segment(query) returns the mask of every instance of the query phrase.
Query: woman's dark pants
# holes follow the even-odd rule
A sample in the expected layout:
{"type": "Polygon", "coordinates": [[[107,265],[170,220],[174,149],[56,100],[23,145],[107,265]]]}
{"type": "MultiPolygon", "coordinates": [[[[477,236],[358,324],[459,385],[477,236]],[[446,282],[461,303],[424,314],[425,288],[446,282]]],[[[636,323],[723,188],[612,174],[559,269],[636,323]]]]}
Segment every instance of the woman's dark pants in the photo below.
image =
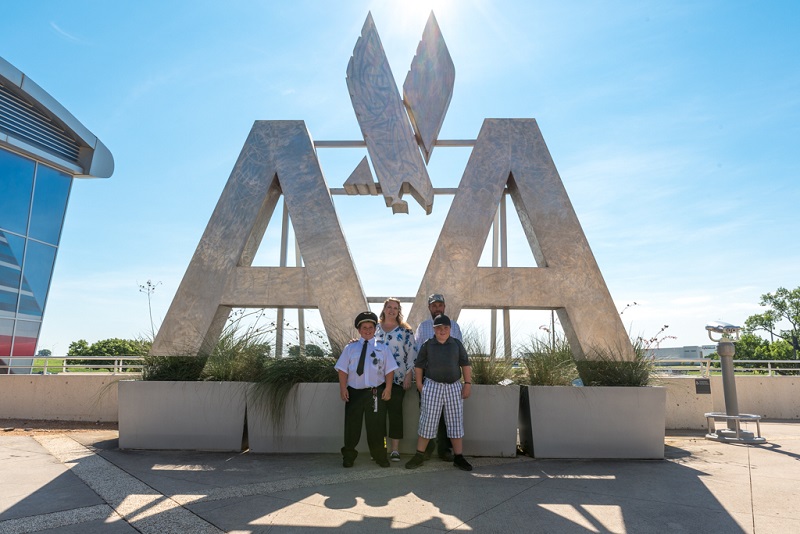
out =
{"type": "Polygon", "coordinates": [[[391,399],[386,403],[387,407],[388,423],[388,432],[387,436],[391,439],[403,439],[403,404],[405,389],[400,385],[392,384],[392,392],[391,399]]]}

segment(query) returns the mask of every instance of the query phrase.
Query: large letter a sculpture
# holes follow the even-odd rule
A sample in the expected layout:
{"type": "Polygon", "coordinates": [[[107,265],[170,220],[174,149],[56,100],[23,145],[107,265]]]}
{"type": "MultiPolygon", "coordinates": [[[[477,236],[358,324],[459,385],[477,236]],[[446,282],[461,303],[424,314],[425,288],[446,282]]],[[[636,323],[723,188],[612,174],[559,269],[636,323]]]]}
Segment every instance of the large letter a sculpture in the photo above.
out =
{"type": "Polygon", "coordinates": [[[303,121],[257,121],[253,126],[151,349],[151,355],[208,354],[219,338],[232,307],[267,307],[318,308],[331,341],[344,343],[350,338],[352,310],[367,310],[367,303],[350,254],[310,137],[303,121]],[[306,267],[250,267],[281,193],[284,199],[306,267]]]}
{"type": "Polygon", "coordinates": [[[612,353],[623,359],[632,359],[633,349],[535,119],[486,119],[483,124],[415,300],[409,320],[412,325],[419,324],[427,315],[426,296],[432,293],[444,293],[447,298],[447,313],[457,318],[462,308],[483,308],[556,309],[573,352],[578,360],[612,353]],[[478,267],[481,253],[506,185],[513,201],[538,268],[478,267]]]}

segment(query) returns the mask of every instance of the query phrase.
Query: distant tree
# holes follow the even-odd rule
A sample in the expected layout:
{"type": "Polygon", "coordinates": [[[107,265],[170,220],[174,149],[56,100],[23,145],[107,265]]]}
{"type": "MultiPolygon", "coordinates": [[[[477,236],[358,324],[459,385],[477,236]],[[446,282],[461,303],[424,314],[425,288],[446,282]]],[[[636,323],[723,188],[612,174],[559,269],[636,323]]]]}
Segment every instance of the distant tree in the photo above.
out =
{"type": "MultiPolygon", "coordinates": [[[[324,350],[320,347],[314,344],[305,344],[305,355],[309,357],[321,357],[325,356],[324,350]]],[[[300,345],[294,345],[289,348],[288,355],[291,357],[295,357],[300,355],[300,345]]]]}
{"type": "Polygon", "coordinates": [[[37,356],[42,357],[48,357],[52,356],[52,351],[49,349],[42,349],[37,352],[37,356]]]}
{"type": "MultiPolygon", "coordinates": [[[[86,340],[82,339],[71,343],[66,356],[143,356],[148,354],[151,344],[149,340],[110,338],[98,341],[90,345],[86,340]]],[[[73,362],[77,364],[95,367],[102,367],[108,365],[113,365],[113,360],[82,360],[78,359],[73,362]]]]}
{"type": "MultiPolygon", "coordinates": [[[[781,357],[775,357],[777,346],[774,350],[772,346],[782,343],[785,349],[790,349],[789,345],[785,342],[781,340],[771,343],[757,335],[750,333],[743,333],[735,343],[736,351],[734,355],[734,360],[763,360],[788,359],[788,354],[781,357]]],[[[764,369],[763,364],[753,363],[737,364],[737,365],[745,368],[764,369]]]]}
{"type": "Polygon", "coordinates": [[[752,315],[745,321],[744,330],[747,334],[762,331],[770,334],[770,339],[778,338],[788,343],[791,349],[792,359],[798,359],[798,352],[800,348],[800,287],[790,290],[780,287],[773,293],[768,293],[761,296],[760,305],[768,308],[764,313],[752,315]],[[790,325],[789,329],[779,328],[786,323],[790,325]]]}
{"type": "Polygon", "coordinates": [[[80,340],[70,343],[67,353],[68,356],[80,356],[93,355],[89,352],[90,350],[90,346],[86,340],[80,338],[80,340]]]}
{"type": "Polygon", "coordinates": [[[145,355],[149,350],[151,342],[147,341],[115,338],[101,340],[96,342],[89,347],[90,355],[101,356],[145,355]]]}
{"type": "Polygon", "coordinates": [[[784,360],[791,359],[793,355],[793,347],[786,341],[781,339],[769,344],[769,351],[770,357],[767,359],[778,360],[784,360]]]}
{"type": "Polygon", "coordinates": [[[763,356],[769,355],[769,341],[751,333],[743,333],[735,343],[735,349],[734,359],[741,360],[747,360],[770,359],[763,356]]]}

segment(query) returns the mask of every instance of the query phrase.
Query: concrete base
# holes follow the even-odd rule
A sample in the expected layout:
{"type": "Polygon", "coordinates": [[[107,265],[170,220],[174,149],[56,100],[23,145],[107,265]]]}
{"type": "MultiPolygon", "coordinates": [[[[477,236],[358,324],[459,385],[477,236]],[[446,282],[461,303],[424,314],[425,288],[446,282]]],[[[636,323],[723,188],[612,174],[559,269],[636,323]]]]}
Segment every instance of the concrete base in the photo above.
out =
{"type": "Polygon", "coordinates": [[[241,451],[244,428],[246,391],[251,384],[231,382],[184,382],[120,381],[119,386],[119,448],[124,449],[188,450],[219,451],[241,451]]]}
{"type": "Polygon", "coordinates": [[[658,387],[612,387],[528,386],[530,424],[534,458],[577,458],[664,459],[664,422],[666,389],[658,387]]]}
{"type": "MultiPolygon", "coordinates": [[[[81,374],[72,373],[59,375],[0,375],[0,418],[113,422],[118,421],[117,376],[81,374]]],[[[800,420],[800,377],[792,376],[740,376],[736,378],[740,410],[760,415],[765,419],[800,420]]],[[[711,394],[696,394],[694,377],[657,377],[656,384],[667,389],[665,429],[684,429],[703,430],[707,427],[704,413],[712,411],[725,411],[721,377],[711,377],[711,394]]],[[[416,439],[418,408],[418,395],[411,389],[406,397],[413,398],[413,402],[406,401],[404,410],[406,415],[404,447],[416,439]]],[[[468,400],[466,406],[478,404],[468,400]]],[[[338,390],[334,398],[338,400],[338,390]]],[[[467,411],[465,418],[471,417],[467,411]]]]}
{"type": "MultiPolygon", "coordinates": [[[[292,393],[287,404],[283,425],[277,426],[267,417],[257,394],[249,394],[247,402],[247,418],[249,447],[251,452],[262,453],[325,453],[338,452],[343,444],[344,403],[340,398],[338,383],[301,383],[296,386],[296,391],[292,393]]],[[[400,453],[413,454],[416,448],[419,413],[419,398],[415,390],[411,389],[406,392],[403,405],[404,421],[403,439],[400,444],[400,453]]],[[[357,449],[362,453],[368,452],[365,430],[362,430],[362,436],[357,449]]]]}
{"type": "Polygon", "coordinates": [[[748,431],[741,431],[737,432],[732,430],[720,430],[714,433],[705,434],[706,439],[715,441],[732,443],[753,444],[759,444],[766,443],[766,438],[757,436],[755,433],[748,431]]]}
{"type": "MultiPolygon", "coordinates": [[[[321,453],[338,451],[341,447],[343,438],[344,403],[339,399],[339,384],[318,384],[304,383],[298,385],[296,393],[289,400],[283,425],[277,428],[264,414],[264,409],[259,404],[257,395],[250,395],[247,404],[248,439],[251,452],[261,453],[321,453]]],[[[519,403],[519,386],[493,386],[475,385],[470,398],[464,402],[464,453],[470,456],[514,457],[516,453],[517,433],[517,414],[519,403]]],[[[412,454],[416,451],[419,416],[419,396],[415,389],[408,389],[405,394],[403,406],[404,422],[403,438],[400,443],[400,453],[412,454]]],[[[367,452],[366,435],[363,431],[358,450],[363,453],[367,452]]]]}
{"type": "Polygon", "coordinates": [[[517,426],[519,406],[520,386],[512,385],[508,386],[490,385],[473,385],[470,398],[464,401],[464,453],[469,456],[510,457],[516,456],[517,442],[517,426]]]}
{"type": "Polygon", "coordinates": [[[19,419],[113,422],[118,420],[118,406],[117,383],[120,379],[120,375],[79,373],[52,375],[0,375],[0,418],[19,419]]]}

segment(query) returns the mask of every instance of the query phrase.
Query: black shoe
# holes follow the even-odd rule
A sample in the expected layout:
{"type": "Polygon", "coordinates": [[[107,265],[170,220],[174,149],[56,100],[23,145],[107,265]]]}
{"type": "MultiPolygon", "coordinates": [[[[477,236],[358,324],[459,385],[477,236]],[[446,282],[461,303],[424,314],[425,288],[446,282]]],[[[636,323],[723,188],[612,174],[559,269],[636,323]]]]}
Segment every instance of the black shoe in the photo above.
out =
{"type": "Polygon", "coordinates": [[[421,466],[424,462],[424,458],[422,454],[417,453],[406,463],[405,468],[408,469],[415,469],[421,466]]]}
{"type": "Polygon", "coordinates": [[[424,452],[423,459],[428,461],[431,457],[436,447],[436,441],[434,440],[430,440],[424,452]]]}
{"type": "Polygon", "coordinates": [[[454,461],[454,456],[452,452],[453,451],[448,450],[444,452],[439,454],[439,458],[444,461],[449,462],[450,462],[454,461]]]}
{"type": "Polygon", "coordinates": [[[343,467],[348,468],[353,467],[355,459],[358,455],[358,452],[353,450],[348,450],[343,447],[340,449],[343,459],[343,467]]]}
{"type": "Polygon", "coordinates": [[[454,458],[453,465],[458,468],[465,471],[472,471],[473,467],[464,457],[463,455],[456,455],[454,458]]]}
{"type": "Polygon", "coordinates": [[[378,465],[383,468],[387,468],[391,466],[390,465],[389,461],[386,457],[382,457],[375,460],[378,465]]]}

